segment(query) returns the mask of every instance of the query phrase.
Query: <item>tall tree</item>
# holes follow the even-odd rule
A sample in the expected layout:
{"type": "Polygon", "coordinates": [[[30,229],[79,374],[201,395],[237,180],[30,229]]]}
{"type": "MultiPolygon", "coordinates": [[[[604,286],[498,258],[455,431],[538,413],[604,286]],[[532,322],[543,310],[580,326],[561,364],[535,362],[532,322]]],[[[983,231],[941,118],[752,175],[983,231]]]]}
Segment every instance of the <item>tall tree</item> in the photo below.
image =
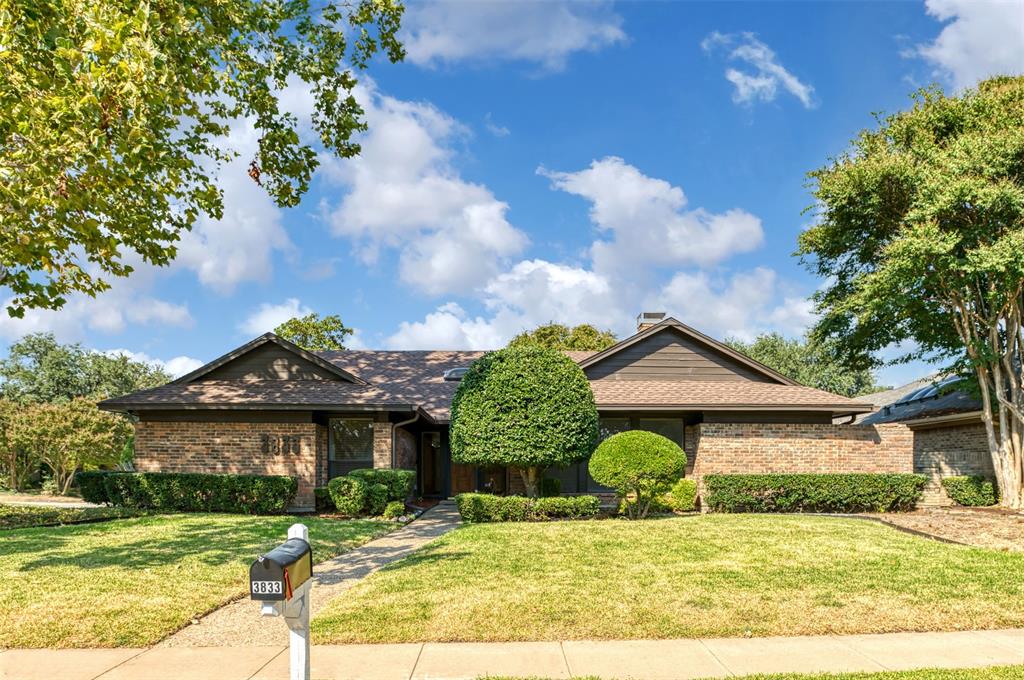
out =
{"type": "Polygon", "coordinates": [[[865,368],[851,369],[837,359],[835,353],[826,345],[805,339],[788,339],[777,333],[764,333],[749,343],[736,339],[727,339],[726,344],[749,357],[804,385],[851,397],[878,391],[887,388],[876,384],[872,370],[865,368]]]}
{"type": "Polygon", "coordinates": [[[172,377],[158,367],[133,360],[123,355],[109,356],[87,350],[78,344],[60,344],[49,332],[26,335],[11,346],[7,358],[0,360],[0,398],[21,402],[64,402],[79,397],[87,397],[95,400],[117,396],[167,383],[172,377]]]}
{"type": "Polygon", "coordinates": [[[815,298],[821,315],[813,336],[833,341],[848,364],[858,368],[880,365],[883,348],[911,346],[894,361],[928,358],[975,376],[983,404],[983,421],[1004,506],[1024,508],[1024,386],[1022,382],[1024,291],[1024,77],[986,80],[958,97],[946,97],[937,87],[917,92],[913,109],[878,119],[876,128],[861,132],[847,152],[810,175],[818,212],[816,225],[801,234],[799,251],[808,267],[826,282],[815,298]]]}
{"type": "Polygon", "coordinates": [[[601,351],[615,344],[617,340],[614,334],[609,331],[602,331],[589,324],[582,324],[571,328],[565,325],[552,322],[545,325],[540,326],[532,331],[525,331],[516,336],[510,341],[509,346],[517,346],[532,345],[550,349],[565,350],[580,350],[601,351]]]}
{"type": "Polygon", "coordinates": [[[309,351],[345,350],[344,339],[354,331],[345,326],[339,315],[330,315],[321,317],[316,313],[312,313],[305,316],[293,318],[281,324],[274,329],[275,334],[309,351]]]}
{"type": "Polygon", "coordinates": [[[351,135],[365,128],[362,110],[352,95],[356,75],[378,51],[397,62],[405,55],[396,37],[403,9],[398,0],[355,0],[341,3],[304,0],[151,0],[0,0],[0,284],[15,292],[7,311],[20,318],[27,307],[60,308],[69,292],[80,291],[92,295],[109,287],[106,278],[129,275],[135,252],[146,262],[163,266],[176,256],[175,243],[202,215],[220,219],[224,210],[221,191],[213,178],[218,167],[235,157],[225,140],[234,121],[249,120],[259,141],[247,172],[280,207],[297,205],[319,161],[314,147],[300,140],[298,118],[282,107],[282,91],[296,85],[310,89],[314,104],[310,123],[324,149],[343,158],[359,153],[351,135]]]}

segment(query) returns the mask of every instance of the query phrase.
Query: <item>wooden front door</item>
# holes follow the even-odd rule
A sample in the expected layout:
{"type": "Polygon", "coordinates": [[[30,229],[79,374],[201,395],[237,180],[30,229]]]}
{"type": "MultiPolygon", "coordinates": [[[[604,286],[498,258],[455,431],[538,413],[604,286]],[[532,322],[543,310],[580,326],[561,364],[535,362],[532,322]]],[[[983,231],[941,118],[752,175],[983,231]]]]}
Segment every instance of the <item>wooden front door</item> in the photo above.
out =
{"type": "Polygon", "coordinates": [[[465,492],[472,492],[476,490],[476,466],[468,464],[463,464],[452,462],[451,467],[451,495],[454,495],[465,492]]]}

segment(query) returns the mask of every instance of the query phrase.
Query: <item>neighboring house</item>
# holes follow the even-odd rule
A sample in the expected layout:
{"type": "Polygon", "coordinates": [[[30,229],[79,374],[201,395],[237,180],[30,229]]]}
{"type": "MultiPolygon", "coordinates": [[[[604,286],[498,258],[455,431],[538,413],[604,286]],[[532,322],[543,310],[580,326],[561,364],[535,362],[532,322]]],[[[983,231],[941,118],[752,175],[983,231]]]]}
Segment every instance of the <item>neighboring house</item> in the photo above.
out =
{"type": "MultiPolygon", "coordinates": [[[[452,462],[448,446],[449,405],[465,369],[484,353],[468,351],[308,351],[268,333],[166,385],[102,402],[101,407],[136,415],[135,466],[142,470],[294,475],[300,482],[295,509],[310,509],[313,504],[313,488],[360,466],[416,468],[420,495],[442,497],[479,488],[500,493],[521,490],[519,475],[503,468],[484,469],[452,462]]],[[[646,313],[639,318],[638,333],[601,352],[568,352],[589,377],[600,414],[602,436],[630,428],[655,431],[678,442],[688,454],[688,473],[697,477],[710,472],[908,472],[913,469],[911,432],[901,424],[832,424],[835,418],[851,419],[874,410],[873,405],[803,386],[662,313],[646,313]]],[[[561,479],[565,494],[603,490],[588,477],[586,462],[548,473],[561,479]]]]}
{"type": "Polygon", "coordinates": [[[981,475],[994,480],[995,475],[984,426],[981,419],[982,407],[980,399],[966,391],[955,389],[960,378],[940,376],[936,374],[890,390],[861,396],[855,399],[874,405],[878,411],[857,417],[856,423],[871,425],[898,423],[908,427],[913,433],[913,471],[930,476],[930,482],[925,490],[925,502],[931,504],[951,504],[939,482],[942,477],[956,475],[981,475]]]}

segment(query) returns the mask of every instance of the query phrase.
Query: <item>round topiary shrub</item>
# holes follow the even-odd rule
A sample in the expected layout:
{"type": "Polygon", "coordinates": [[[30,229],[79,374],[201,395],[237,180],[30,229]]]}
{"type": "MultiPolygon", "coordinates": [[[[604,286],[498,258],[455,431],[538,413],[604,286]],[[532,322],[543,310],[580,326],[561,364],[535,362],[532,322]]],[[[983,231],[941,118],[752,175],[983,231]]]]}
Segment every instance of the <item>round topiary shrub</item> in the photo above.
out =
{"type": "Polygon", "coordinates": [[[613,488],[624,501],[627,516],[633,519],[645,517],[653,501],[668,490],[684,473],[686,462],[685,454],[679,445],[661,435],[644,431],[635,430],[618,433],[604,440],[597,448],[589,462],[589,473],[598,483],[613,488]]]}
{"type": "Polygon", "coordinates": [[[367,504],[371,486],[358,477],[343,476],[331,479],[328,485],[328,490],[336,508],[340,514],[352,517],[361,516],[364,512],[367,504]]]}
{"type": "Polygon", "coordinates": [[[696,509],[697,489],[697,485],[694,480],[685,478],[677,481],[673,486],[666,496],[667,505],[674,511],[679,512],[692,512],[696,509]]]}
{"type": "Polygon", "coordinates": [[[452,403],[451,426],[451,451],[454,462],[487,466],[507,466],[520,470],[528,497],[536,497],[544,470],[552,466],[567,466],[586,457],[592,451],[598,435],[598,415],[589,382],[580,367],[562,352],[535,346],[519,346],[488,353],[473,363],[461,381],[452,403]]]}

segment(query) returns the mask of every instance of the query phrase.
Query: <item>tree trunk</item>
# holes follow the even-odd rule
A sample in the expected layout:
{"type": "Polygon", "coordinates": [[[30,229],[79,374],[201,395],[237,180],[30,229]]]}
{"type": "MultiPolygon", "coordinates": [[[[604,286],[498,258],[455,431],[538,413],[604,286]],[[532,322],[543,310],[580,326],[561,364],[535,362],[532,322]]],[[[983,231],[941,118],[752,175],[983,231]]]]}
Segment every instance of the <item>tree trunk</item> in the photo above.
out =
{"type": "Polygon", "coordinates": [[[535,467],[520,468],[520,473],[525,489],[526,496],[530,498],[537,498],[539,495],[539,487],[542,472],[540,468],[535,467]]]}

